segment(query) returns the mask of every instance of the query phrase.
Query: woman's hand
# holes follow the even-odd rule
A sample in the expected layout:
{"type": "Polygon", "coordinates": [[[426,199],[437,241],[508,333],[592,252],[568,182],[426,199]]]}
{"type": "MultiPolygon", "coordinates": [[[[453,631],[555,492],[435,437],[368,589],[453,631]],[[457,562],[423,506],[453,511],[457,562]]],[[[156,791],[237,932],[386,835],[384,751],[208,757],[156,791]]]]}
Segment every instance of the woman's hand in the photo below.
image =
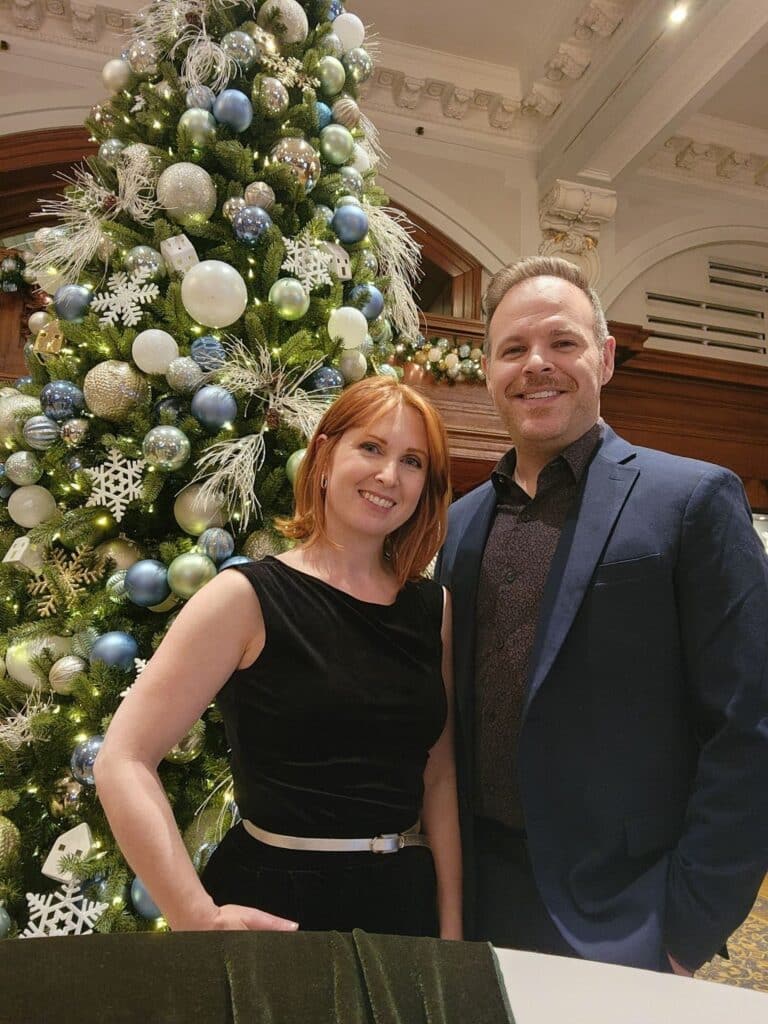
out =
{"type": "Polygon", "coordinates": [[[216,930],[295,931],[299,928],[298,923],[268,913],[255,908],[232,904],[228,904],[220,907],[213,905],[209,914],[199,920],[191,920],[175,930],[193,930],[197,931],[216,930]]]}

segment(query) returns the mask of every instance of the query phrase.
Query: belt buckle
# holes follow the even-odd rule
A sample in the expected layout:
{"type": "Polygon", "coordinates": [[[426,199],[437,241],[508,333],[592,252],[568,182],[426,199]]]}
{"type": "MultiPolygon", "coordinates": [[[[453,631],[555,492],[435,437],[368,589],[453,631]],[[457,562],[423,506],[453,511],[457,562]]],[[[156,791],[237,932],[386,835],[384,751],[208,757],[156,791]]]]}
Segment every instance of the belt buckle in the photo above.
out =
{"type": "Polygon", "coordinates": [[[387,854],[393,853],[403,848],[404,842],[402,834],[394,833],[396,834],[384,834],[374,837],[370,841],[370,853],[387,854]]]}

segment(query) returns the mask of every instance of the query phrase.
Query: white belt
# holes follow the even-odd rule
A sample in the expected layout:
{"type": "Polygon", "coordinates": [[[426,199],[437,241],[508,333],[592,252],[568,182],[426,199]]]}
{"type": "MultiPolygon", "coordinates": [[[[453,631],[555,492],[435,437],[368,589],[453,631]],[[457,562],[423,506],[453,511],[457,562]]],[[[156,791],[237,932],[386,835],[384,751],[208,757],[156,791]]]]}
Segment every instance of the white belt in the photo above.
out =
{"type": "Polygon", "coordinates": [[[429,848],[429,841],[425,835],[419,832],[421,822],[416,822],[412,827],[401,833],[384,834],[370,838],[343,838],[299,837],[268,832],[246,819],[242,820],[245,829],[251,836],[268,845],[286,849],[322,852],[350,852],[393,853],[410,846],[421,846],[429,848]]]}

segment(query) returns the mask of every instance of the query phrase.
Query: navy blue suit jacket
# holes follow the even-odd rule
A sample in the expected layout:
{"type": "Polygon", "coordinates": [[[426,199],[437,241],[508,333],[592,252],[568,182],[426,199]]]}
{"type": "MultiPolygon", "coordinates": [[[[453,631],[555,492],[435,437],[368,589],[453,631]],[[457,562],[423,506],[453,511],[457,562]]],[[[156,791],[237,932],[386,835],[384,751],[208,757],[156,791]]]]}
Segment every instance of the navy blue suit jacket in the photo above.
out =
{"type": "MultiPolygon", "coordinates": [[[[561,535],[544,592],[531,660],[517,757],[529,846],[537,882],[548,910],[568,942],[586,958],[656,969],[666,966],[666,949],[692,969],[713,956],[749,911],[768,864],[768,565],[739,478],[724,468],[630,445],[607,427],[561,535]]],[[[457,705],[457,751],[467,884],[468,927],[472,932],[472,786],[476,592],[484,547],[494,515],[495,491],[487,482],[452,506],[447,539],[438,561],[437,578],[453,592],[457,705]]]]}

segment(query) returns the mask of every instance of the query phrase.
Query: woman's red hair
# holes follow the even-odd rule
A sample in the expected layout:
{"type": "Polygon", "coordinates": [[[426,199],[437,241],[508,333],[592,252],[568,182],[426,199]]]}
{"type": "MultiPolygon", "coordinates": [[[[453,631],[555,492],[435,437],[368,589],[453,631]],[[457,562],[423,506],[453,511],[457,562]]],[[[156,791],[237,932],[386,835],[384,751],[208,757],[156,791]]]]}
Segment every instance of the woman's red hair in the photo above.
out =
{"type": "Polygon", "coordinates": [[[323,478],[327,476],[332,452],[343,434],[350,429],[367,427],[383,415],[407,406],[415,410],[422,418],[427,438],[428,460],[426,479],[418,505],[410,519],[387,537],[387,554],[400,585],[423,574],[444,540],[447,510],[450,503],[448,442],[444,425],[436,409],[414,389],[389,376],[373,376],[346,388],[323,415],[308,445],[306,455],[300,465],[295,483],[295,509],[292,518],[277,520],[275,525],[284,536],[311,545],[321,539],[327,540],[323,478]],[[317,441],[324,434],[326,441],[317,441]]]}

